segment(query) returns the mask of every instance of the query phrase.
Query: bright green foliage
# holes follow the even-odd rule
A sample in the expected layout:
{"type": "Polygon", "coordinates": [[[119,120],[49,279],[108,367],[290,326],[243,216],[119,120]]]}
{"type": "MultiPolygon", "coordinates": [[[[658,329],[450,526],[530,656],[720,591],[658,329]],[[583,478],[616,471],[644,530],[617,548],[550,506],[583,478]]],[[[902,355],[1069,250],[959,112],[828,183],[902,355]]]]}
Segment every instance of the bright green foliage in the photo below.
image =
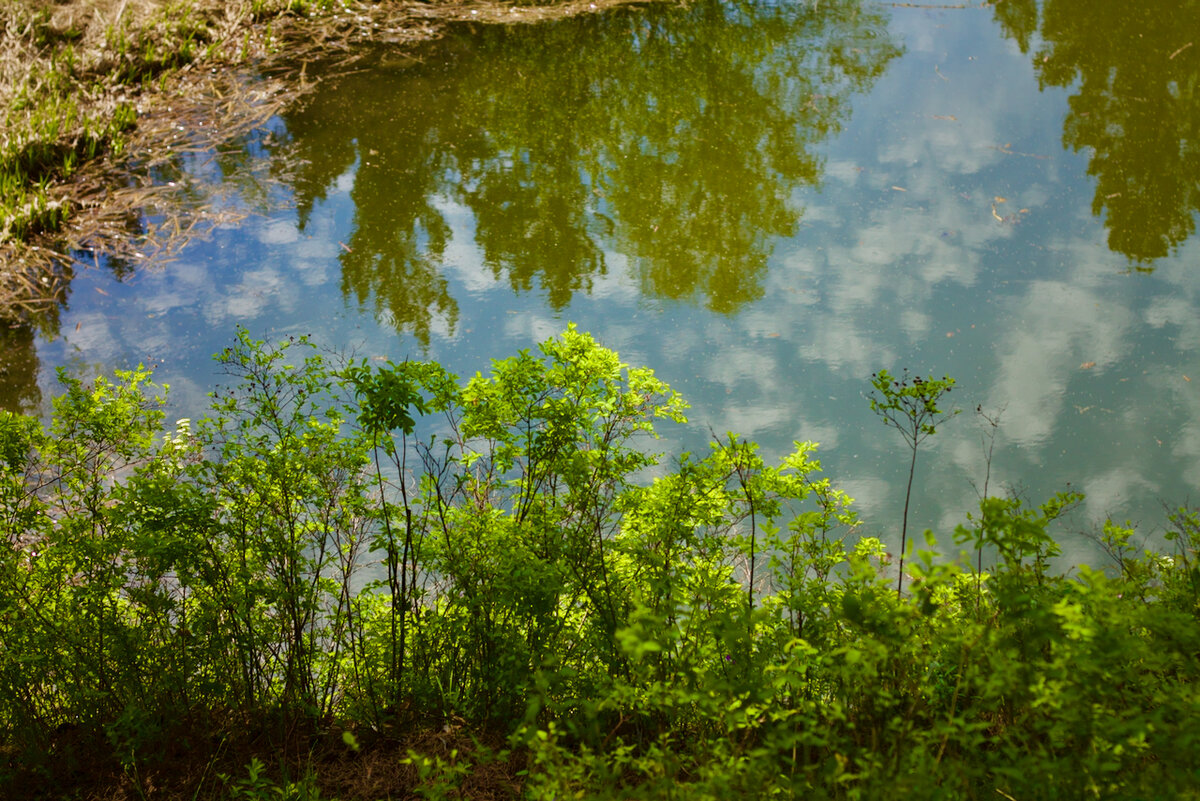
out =
{"type": "MultiPolygon", "coordinates": [[[[821,475],[813,444],[801,443],[777,465],[766,464],[753,443],[726,434],[702,457],[685,454],[669,464],[647,451],[657,421],[682,422],[685,405],[665,384],[572,328],[463,382],[434,363],[335,364],[303,338],[272,346],[241,335],[219,358],[232,382],[214,395],[212,416],[158,437],[162,413],[145,369],[86,385],[69,378],[48,430],[30,419],[0,415],[0,738],[53,771],[47,744],[62,725],[98,732],[131,771],[160,743],[163,722],[205,711],[351,728],[453,718],[507,730],[511,751],[406,755],[423,797],[459,797],[476,767],[517,754],[526,766],[521,794],[530,798],[1200,798],[1194,755],[1200,748],[1200,514],[1184,509],[1173,519],[1174,555],[1135,552],[1130,527],[1108,524],[1102,538],[1117,568],[1110,574],[1083,566],[1070,577],[1049,573],[1055,521],[1079,496],[1062,495],[1031,511],[1012,499],[987,498],[956,534],[958,541],[996,549],[1000,562],[987,572],[945,557],[931,537],[913,552],[907,594],[895,593],[881,540],[855,536],[851,500],[821,475]]],[[[317,797],[313,777],[280,786],[252,762],[245,777],[224,780],[231,797],[317,797]]],[[[916,437],[933,433],[923,405],[915,408],[916,437]]]]}
{"type": "Polygon", "coordinates": [[[944,411],[937,405],[953,388],[955,380],[947,376],[941,379],[914,377],[910,379],[906,369],[901,379],[894,379],[887,370],[882,370],[872,376],[873,390],[869,396],[870,407],[886,425],[897,429],[910,449],[911,455],[903,515],[897,585],[897,595],[902,592],[904,577],[904,564],[907,553],[907,524],[918,450],[921,443],[936,432],[936,427],[959,411],[944,411]]]}
{"type": "Polygon", "coordinates": [[[435,699],[444,710],[506,719],[525,712],[525,687],[531,672],[552,664],[583,674],[623,670],[613,637],[625,615],[626,588],[616,582],[613,541],[633,473],[654,464],[655,457],[629,446],[638,433],[651,434],[654,418],[682,419],[683,402],[645,368],[627,369],[614,354],[571,328],[561,338],[543,344],[540,358],[528,353],[494,363],[491,376],[477,375],[461,386],[440,371],[428,369],[421,378],[428,391],[428,410],[442,414],[444,429],[414,447],[423,469],[417,499],[419,542],[414,545],[436,602],[416,636],[414,690],[435,699]]]}
{"type": "Polygon", "coordinates": [[[256,757],[246,767],[247,773],[245,777],[235,779],[225,774],[218,774],[218,779],[225,785],[226,795],[231,801],[319,801],[322,797],[315,783],[315,777],[309,773],[296,782],[286,780],[277,782],[268,776],[265,765],[256,757]]]}
{"type": "Polygon", "coordinates": [[[164,591],[146,573],[155,559],[152,553],[137,554],[140,534],[123,526],[113,504],[119,492],[113,480],[153,458],[153,438],[162,420],[146,369],[117,374],[117,384],[99,378],[92,387],[61,375],[67,391],[54,402],[54,422],[46,433],[31,420],[0,414],[0,445],[4,456],[0,517],[4,523],[4,546],[0,553],[0,616],[4,658],[0,665],[0,710],[7,727],[39,729],[52,720],[57,724],[77,706],[86,707],[91,715],[114,718],[123,714],[122,699],[149,693],[162,661],[173,659],[155,632],[140,628],[137,618],[150,618],[158,594],[164,591]]]}

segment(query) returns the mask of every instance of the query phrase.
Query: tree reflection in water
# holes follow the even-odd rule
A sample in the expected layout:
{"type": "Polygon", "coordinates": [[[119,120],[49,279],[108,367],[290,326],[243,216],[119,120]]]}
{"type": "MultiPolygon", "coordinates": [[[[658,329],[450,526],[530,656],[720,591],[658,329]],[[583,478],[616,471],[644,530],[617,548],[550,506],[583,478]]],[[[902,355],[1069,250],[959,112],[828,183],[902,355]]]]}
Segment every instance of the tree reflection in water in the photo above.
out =
{"type": "MultiPolygon", "coordinates": [[[[1089,173],[1097,178],[1092,213],[1105,216],[1109,248],[1142,265],[1166,256],[1195,231],[1195,214],[1200,208],[1200,117],[1197,113],[1196,89],[1200,79],[1200,4],[1193,2],[1122,3],[1113,1],[1045,0],[1040,13],[1040,43],[1031,55],[1042,87],[1075,87],[1064,126],[1063,145],[1076,151],[1090,150],[1089,173]]],[[[1001,0],[993,10],[1004,31],[1027,53],[1031,45],[1031,32],[1039,29],[1039,11],[1033,0],[1001,0]]]]}
{"type": "Polygon", "coordinates": [[[34,414],[38,412],[42,401],[42,395],[37,379],[40,365],[36,349],[34,332],[32,326],[24,325],[11,327],[0,325],[0,410],[16,413],[34,414]]]}
{"type": "Polygon", "coordinates": [[[866,91],[900,52],[887,35],[885,13],[855,0],[813,5],[705,0],[686,7],[627,10],[531,27],[465,28],[421,54],[421,64],[396,69],[381,63],[366,71],[328,77],[306,103],[284,115],[292,140],[287,157],[303,225],[336,180],[353,172],[354,229],[342,252],[343,290],[425,343],[437,324],[453,331],[459,313],[442,270],[452,229],[446,211],[456,205],[471,211],[475,239],[487,270],[519,292],[540,288],[552,309],[561,309],[608,270],[608,252],[624,255],[644,292],[652,296],[699,303],[728,313],[759,297],[774,240],[794,233],[803,210],[793,201],[797,188],[819,184],[823,165],[814,147],[842,128],[853,93],[866,91]]]}

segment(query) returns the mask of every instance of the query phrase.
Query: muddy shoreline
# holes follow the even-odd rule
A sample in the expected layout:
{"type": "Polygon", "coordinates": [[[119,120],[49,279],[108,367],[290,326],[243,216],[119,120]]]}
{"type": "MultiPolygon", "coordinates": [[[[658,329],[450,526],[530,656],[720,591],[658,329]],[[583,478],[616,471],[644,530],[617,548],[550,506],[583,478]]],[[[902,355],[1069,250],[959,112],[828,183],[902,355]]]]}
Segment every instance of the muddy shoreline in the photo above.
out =
{"type": "MultiPolygon", "coordinates": [[[[97,153],[69,171],[49,166],[30,189],[43,191],[40,208],[61,210],[61,218],[15,237],[0,207],[0,326],[34,329],[49,337],[57,333],[57,310],[67,301],[73,274],[113,259],[144,269],[168,263],[187,243],[245,215],[218,204],[196,204],[193,188],[155,177],[162,165],[183,155],[210,152],[259,127],[314,88],[307,66],[321,61],[325,75],[356,68],[368,52],[391,46],[400,54],[442,36],[452,23],[529,24],[626,5],[644,4],[649,0],[578,0],[535,6],[503,2],[393,2],[330,4],[328,9],[306,8],[307,14],[285,10],[257,18],[225,8],[202,52],[181,65],[158,70],[137,84],[112,78],[112,21],[130,17],[129,0],[103,13],[104,3],[85,3],[81,0],[53,3],[31,0],[33,6],[45,6],[40,25],[62,38],[35,51],[53,70],[65,56],[90,60],[84,68],[71,68],[85,77],[107,67],[106,80],[78,81],[68,92],[68,100],[79,103],[81,119],[92,113],[102,120],[122,105],[133,112],[132,124],[97,153]],[[86,48],[97,18],[110,19],[103,43],[86,48]],[[86,24],[68,15],[72,4],[91,10],[86,24]]],[[[0,92],[6,111],[5,145],[20,132],[21,110],[62,100],[37,96],[41,86],[26,73],[26,86],[16,86],[11,57],[0,92]]],[[[65,125],[51,147],[74,154],[84,134],[65,125]]],[[[191,8],[192,14],[215,13],[218,4],[191,8]]],[[[151,42],[159,28],[134,31],[151,42]]]]}

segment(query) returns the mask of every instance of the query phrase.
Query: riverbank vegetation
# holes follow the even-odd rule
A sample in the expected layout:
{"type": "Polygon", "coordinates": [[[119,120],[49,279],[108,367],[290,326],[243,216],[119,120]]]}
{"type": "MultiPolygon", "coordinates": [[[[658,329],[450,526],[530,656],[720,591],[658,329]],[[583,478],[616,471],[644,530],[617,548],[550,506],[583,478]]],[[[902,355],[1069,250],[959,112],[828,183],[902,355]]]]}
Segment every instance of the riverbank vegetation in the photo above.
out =
{"type": "Polygon", "coordinates": [[[50,424],[5,413],[0,419],[0,783],[21,797],[306,799],[459,798],[1200,798],[1200,513],[1183,509],[1173,517],[1174,554],[1141,552],[1129,527],[1109,523],[1102,532],[1112,569],[1047,570],[1063,495],[1034,508],[1008,497],[989,497],[951,535],[908,550],[903,593],[882,541],[858,534],[851,500],[822,475],[813,444],[801,443],[775,466],[733,434],[716,439],[707,454],[665,459],[652,454],[656,428],[682,422],[687,404],[665,384],[574,329],[463,381],[434,363],[338,363],[301,338],[271,346],[242,334],[219,358],[229,381],[214,392],[211,415],[162,431],[161,389],[143,368],[87,385],[66,376],[50,424]]]}

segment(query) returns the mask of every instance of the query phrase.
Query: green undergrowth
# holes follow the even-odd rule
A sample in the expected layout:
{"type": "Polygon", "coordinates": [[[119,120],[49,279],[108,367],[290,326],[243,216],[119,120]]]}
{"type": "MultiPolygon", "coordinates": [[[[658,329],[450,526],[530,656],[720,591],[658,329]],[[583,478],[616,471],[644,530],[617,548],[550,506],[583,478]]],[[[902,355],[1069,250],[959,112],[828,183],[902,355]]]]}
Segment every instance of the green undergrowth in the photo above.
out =
{"type": "Polygon", "coordinates": [[[822,475],[813,444],[801,443],[776,465],[764,462],[754,444],[729,433],[703,453],[665,460],[652,452],[656,426],[682,423],[686,403],[658,379],[572,329],[464,381],[432,362],[337,364],[302,338],[271,346],[242,334],[219,358],[229,381],[214,394],[210,415],[162,433],[161,391],[143,369],[86,384],[66,376],[50,423],[6,414],[0,418],[0,520],[0,755],[0,784],[40,785],[59,797],[81,791],[62,782],[84,746],[100,751],[133,788],[169,750],[179,721],[209,721],[195,748],[212,748],[261,721],[332,738],[348,757],[383,736],[419,730],[456,733],[416,742],[391,759],[402,785],[370,791],[332,782],[327,762],[314,758],[286,773],[249,759],[238,771],[208,769],[179,797],[270,798],[623,798],[1184,799],[1200,797],[1200,513],[1182,509],[1173,519],[1174,554],[1134,549],[1131,528],[1110,523],[1103,533],[1114,567],[1051,573],[1055,520],[1072,495],[1030,508],[1011,498],[989,498],[948,537],[971,552],[936,547],[932,533],[908,553],[902,593],[881,540],[856,534],[851,500],[822,475]],[[974,548],[988,551],[996,566],[975,567],[974,548]]]}

